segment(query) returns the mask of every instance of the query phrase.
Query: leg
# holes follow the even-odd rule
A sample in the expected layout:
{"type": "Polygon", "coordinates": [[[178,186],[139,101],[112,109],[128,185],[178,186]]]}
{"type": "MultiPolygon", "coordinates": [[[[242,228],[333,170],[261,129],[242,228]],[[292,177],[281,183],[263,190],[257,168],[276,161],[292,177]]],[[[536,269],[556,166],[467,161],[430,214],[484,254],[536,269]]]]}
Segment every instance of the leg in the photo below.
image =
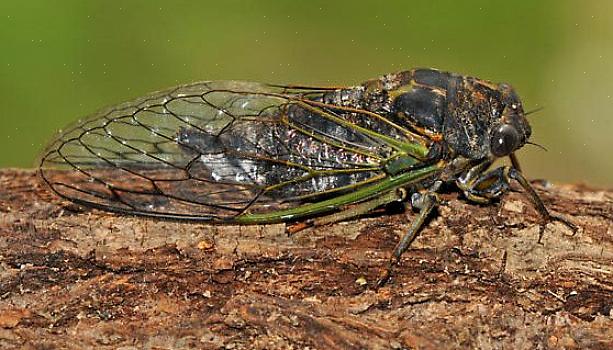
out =
{"type": "Polygon", "coordinates": [[[458,185],[463,191],[466,198],[474,202],[484,204],[490,203],[494,199],[498,198],[503,194],[509,190],[509,179],[505,172],[508,168],[500,167],[486,173],[479,174],[473,178],[467,179],[462,178],[457,181],[458,185]]]}
{"type": "MultiPolygon", "coordinates": [[[[562,222],[574,232],[578,229],[576,226],[561,216],[549,213],[549,212],[536,192],[529,183],[517,169],[509,167],[500,167],[487,173],[481,174],[477,171],[473,171],[477,166],[458,179],[456,183],[461,188],[468,199],[480,203],[487,203],[493,199],[498,198],[509,189],[509,184],[511,180],[516,180],[526,192],[534,204],[537,211],[546,222],[540,225],[539,243],[547,223],[554,221],[562,222]]],[[[484,170],[480,168],[476,170],[484,170]]]]}
{"type": "Polygon", "coordinates": [[[420,210],[419,214],[413,221],[410,228],[407,232],[396,245],[389,262],[387,268],[378,280],[377,285],[381,286],[387,282],[391,276],[393,267],[399,260],[401,256],[408,248],[420,230],[424,225],[426,220],[438,203],[439,201],[436,192],[442,183],[438,182],[425,193],[414,199],[414,202],[420,210]]]}
{"type": "Polygon", "coordinates": [[[515,179],[524,189],[528,194],[535,206],[540,215],[546,220],[545,224],[541,226],[539,234],[539,242],[541,241],[545,228],[546,224],[550,222],[556,221],[560,222],[565,225],[573,231],[574,234],[578,230],[577,226],[572,223],[565,218],[559,215],[550,213],[534,189],[530,184],[523,176],[520,172],[515,169],[511,168],[508,172],[509,178],[515,179]]]}
{"type": "Polygon", "coordinates": [[[520,164],[518,159],[514,152],[509,155],[509,160],[511,161],[512,167],[521,173],[522,172],[520,164]]]}
{"type": "Polygon", "coordinates": [[[406,196],[406,192],[403,188],[398,190],[392,191],[364,202],[345,208],[339,212],[310,220],[290,226],[287,229],[288,233],[292,234],[300,231],[308,227],[317,226],[321,226],[335,223],[357,217],[368,213],[377,208],[390,203],[405,200],[406,196]]]}
{"type": "Polygon", "coordinates": [[[381,206],[395,202],[403,201],[406,197],[406,192],[403,188],[390,192],[380,196],[333,214],[312,220],[315,226],[325,225],[347,220],[356,217],[363,215],[381,206]]]}

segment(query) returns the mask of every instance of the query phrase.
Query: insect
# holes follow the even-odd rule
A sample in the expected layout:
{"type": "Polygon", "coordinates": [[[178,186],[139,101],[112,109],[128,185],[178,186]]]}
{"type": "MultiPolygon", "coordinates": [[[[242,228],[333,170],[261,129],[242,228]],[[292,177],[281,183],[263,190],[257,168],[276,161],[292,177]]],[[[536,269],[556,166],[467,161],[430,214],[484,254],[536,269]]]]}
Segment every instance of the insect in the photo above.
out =
{"type": "Polygon", "coordinates": [[[522,173],[513,152],[528,142],[531,132],[520,98],[510,86],[432,69],[414,69],[384,76],[353,87],[329,88],[272,85],[238,81],[216,81],[193,83],[157,93],[104,110],[67,128],[46,149],[40,162],[40,173],[45,182],[59,195],[78,204],[119,213],[168,219],[240,224],[255,224],[300,221],[308,224],[320,225],[353,218],[394,202],[409,202],[419,213],[397,245],[390,260],[388,272],[408,247],[439,201],[437,193],[445,183],[455,184],[468,200],[478,203],[489,203],[510,189],[510,181],[515,180],[525,189],[545,223],[557,219],[575,230],[575,226],[560,216],[550,213],[522,173]],[[495,159],[510,156],[513,165],[489,170],[495,159]]]}

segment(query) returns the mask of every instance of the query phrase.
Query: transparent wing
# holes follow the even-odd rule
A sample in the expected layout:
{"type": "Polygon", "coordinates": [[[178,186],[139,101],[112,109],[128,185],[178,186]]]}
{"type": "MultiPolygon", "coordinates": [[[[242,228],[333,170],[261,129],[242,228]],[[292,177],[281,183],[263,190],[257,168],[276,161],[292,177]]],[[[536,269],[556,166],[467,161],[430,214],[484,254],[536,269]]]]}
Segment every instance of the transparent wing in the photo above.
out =
{"type": "Polygon", "coordinates": [[[196,83],[161,92],[107,109],[79,122],[60,133],[42,155],[40,170],[43,178],[57,194],[74,202],[116,212],[181,219],[204,220],[229,220],[244,213],[263,213],[294,207],[306,202],[347,192],[365,184],[374,182],[385,176],[381,164],[396,152],[389,144],[376,137],[376,133],[385,133],[397,139],[404,137],[401,132],[383,122],[355,112],[344,112],[316,102],[326,90],[292,88],[231,81],[196,83]],[[374,133],[365,133],[359,127],[368,128],[374,133]]]}

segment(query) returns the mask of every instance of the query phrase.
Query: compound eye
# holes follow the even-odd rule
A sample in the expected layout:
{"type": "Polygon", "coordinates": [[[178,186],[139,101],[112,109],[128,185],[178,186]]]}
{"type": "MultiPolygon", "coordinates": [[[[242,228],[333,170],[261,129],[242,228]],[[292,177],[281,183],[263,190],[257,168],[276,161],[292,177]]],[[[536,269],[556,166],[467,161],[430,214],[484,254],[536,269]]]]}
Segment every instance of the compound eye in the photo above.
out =
{"type": "Polygon", "coordinates": [[[500,157],[508,155],[514,151],[517,147],[519,143],[520,139],[519,133],[517,131],[512,125],[504,124],[497,128],[492,135],[490,148],[493,155],[497,157],[500,157]]]}

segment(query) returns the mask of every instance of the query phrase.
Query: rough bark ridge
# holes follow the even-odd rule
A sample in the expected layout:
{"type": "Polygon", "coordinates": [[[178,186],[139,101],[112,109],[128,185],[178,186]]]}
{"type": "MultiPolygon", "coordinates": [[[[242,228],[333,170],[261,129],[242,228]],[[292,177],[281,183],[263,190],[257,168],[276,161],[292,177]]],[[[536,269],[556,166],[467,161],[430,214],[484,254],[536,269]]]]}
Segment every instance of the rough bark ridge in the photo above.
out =
{"type": "Polygon", "coordinates": [[[169,222],[115,215],[77,207],[58,199],[46,189],[32,171],[0,170],[0,348],[219,348],[252,349],[300,348],[323,349],[455,348],[508,349],[613,349],[613,192],[578,186],[536,186],[550,210],[565,214],[581,228],[574,236],[563,224],[549,224],[541,243],[537,242],[539,218],[522,193],[509,193],[499,205],[479,206],[467,203],[453,194],[443,196],[447,201],[404,256],[391,282],[380,290],[373,287],[393,248],[413,216],[384,214],[287,235],[284,225],[252,226],[215,226],[169,222]]]}

